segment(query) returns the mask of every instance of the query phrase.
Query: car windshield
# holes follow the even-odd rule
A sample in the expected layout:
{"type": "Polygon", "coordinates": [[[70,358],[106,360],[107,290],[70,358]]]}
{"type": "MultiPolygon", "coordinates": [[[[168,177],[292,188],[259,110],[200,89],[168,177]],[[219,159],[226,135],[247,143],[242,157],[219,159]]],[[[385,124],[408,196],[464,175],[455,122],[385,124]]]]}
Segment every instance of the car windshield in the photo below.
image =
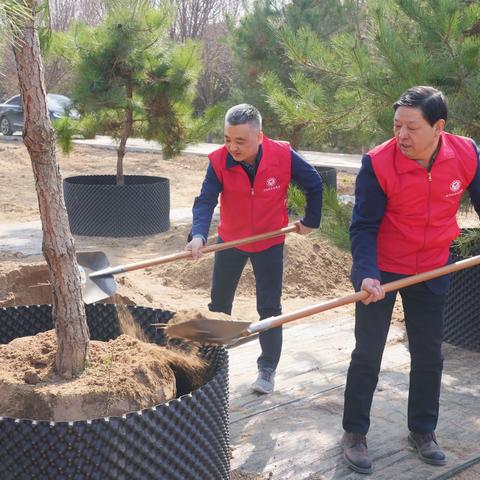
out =
{"type": "Polygon", "coordinates": [[[20,105],[21,103],[21,99],[19,95],[18,95],[16,96],[15,96],[6,101],[5,103],[11,105],[20,105]]]}
{"type": "Polygon", "coordinates": [[[61,95],[51,94],[47,94],[47,101],[49,109],[53,110],[60,111],[68,110],[72,108],[72,101],[68,97],[61,95]]]}

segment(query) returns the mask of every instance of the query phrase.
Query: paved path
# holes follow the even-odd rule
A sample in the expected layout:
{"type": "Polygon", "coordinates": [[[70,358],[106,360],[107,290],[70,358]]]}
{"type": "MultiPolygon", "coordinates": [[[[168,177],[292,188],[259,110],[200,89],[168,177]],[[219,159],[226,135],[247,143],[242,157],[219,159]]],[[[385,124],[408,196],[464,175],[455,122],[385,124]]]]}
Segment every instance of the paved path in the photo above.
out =
{"type": "MultiPolygon", "coordinates": [[[[312,165],[319,166],[328,166],[336,168],[338,170],[353,173],[357,173],[361,164],[361,155],[357,154],[348,154],[308,151],[299,151],[312,165]]],[[[161,153],[162,149],[160,143],[153,141],[148,141],[141,139],[130,138],[127,142],[127,150],[134,152],[150,152],[161,153]]],[[[116,149],[116,142],[109,137],[100,135],[93,139],[80,139],[74,140],[74,143],[91,146],[91,147],[107,149],[116,149]]],[[[188,155],[206,156],[217,148],[221,146],[220,144],[206,143],[200,143],[188,145],[182,150],[182,153],[188,155]]],[[[22,141],[21,135],[17,133],[12,136],[0,136],[0,141],[22,141]]]]}
{"type": "MultiPolygon", "coordinates": [[[[331,166],[343,171],[357,173],[361,163],[361,155],[354,155],[334,153],[329,153],[309,151],[299,151],[312,164],[318,166],[331,166]]],[[[133,151],[150,152],[161,152],[161,146],[157,142],[131,138],[127,142],[127,150],[133,151]]],[[[185,154],[189,154],[201,156],[206,156],[221,145],[208,143],[200,143],[187,146],[182,152],[185,154]]],[[[94,139],[84,140],[76,140],[75,143],[93,146],[99,148],[107,148],[116,149],[116,144],[110,137],[104,136],[98,136],[94,139]]]]}
{"type": "MultiPolygon", "coordinates": [[[[12,254],[22,256],[38,255],[42,253],[42,233],[40,221],[30,221],[28,222],[6,223],[0,223],[0,253],[5,254],[12,254]]],[[[183,224],[187,223],[191,224],[192,220],[192,211],[190,207],[171,209],[170,214],[170,222],[173,224],[183,224]]],[[[214,213],[214,218],[218,217],[219,212],[218,206],[214,213]]]]}
{"type": "MultiPolygon", "coordinates": [[[[260,473],[263,480],[362,480],[366,477],[355,473],[345,466],[339,441],[342,434],[343,392],[350,355],[354,345],[354,321],[347,310],[327,312],[314,316],[317,320],[302,324],[292,323],[284,329],[284,346],[276,380],[276,390],[272,395],[260,396],[251,392],[250,386],[256,375],[255,361],[260,350],[256,340],[230,349],[230,400],[231,442],[233,450],[232,468],[243,472],[260,473]]],[[[404,326],[393,324],[391,328],[382,363],[382,371],[372,409],[372,427],[369,434],[369,447],[374,463],[374,474],[367,478],[374,480],[445,480],[479,459],[480,423],[478,413],[480,390],[478,380],[480,373],[480,354],[444,344],[445,359],[438,438],[449,460],[445,467],[434,467],[421,462],[408,446],[406,419],[410,361],[407,344],[404,339],[404,326]]],[[[465,472],[465,480],[478,479],[474,468],[465,472]]]]}

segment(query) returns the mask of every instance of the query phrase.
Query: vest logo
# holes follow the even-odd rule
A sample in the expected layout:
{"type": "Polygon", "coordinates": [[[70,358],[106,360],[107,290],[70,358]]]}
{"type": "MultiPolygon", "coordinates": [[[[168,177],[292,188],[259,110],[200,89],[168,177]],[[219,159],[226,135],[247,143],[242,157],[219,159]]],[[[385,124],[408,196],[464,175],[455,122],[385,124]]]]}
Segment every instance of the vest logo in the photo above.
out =
{"type": "Polygon", "coordinates": [[[270,177],[266,180],[266,184],[267,188],[271,188],[276,186],[277,182],[277,179],[274,177],[270,177]]]}
{"type": "Polygon", "coordinates": [[[450,185],[450,190],[454,193],[458,192],[461,188],[461,181],[457,179],[453,181],[452,181],[450,185]]]}
{"type": "Polygon", "coordinates": [[[268,177],[266,181],[266,185],[264,189],[263,188],[263,192],[267,192],[280,189],[281,188],[276,177],[268,177]]]}
{"type": "Polygon", "coordinates": [[[463,192],[462,184],[461,180],[457,179],[454,179],[450,184],[450,192],[452,193],[445,194],[445,198],[451,197],[455,197],[461,195],[463,192]]]}

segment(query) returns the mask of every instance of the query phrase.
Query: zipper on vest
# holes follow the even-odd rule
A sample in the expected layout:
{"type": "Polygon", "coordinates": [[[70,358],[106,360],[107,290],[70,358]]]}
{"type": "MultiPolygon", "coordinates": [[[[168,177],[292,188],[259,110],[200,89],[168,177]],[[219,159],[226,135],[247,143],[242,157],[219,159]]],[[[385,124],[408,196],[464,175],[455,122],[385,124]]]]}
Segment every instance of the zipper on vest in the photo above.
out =
{"type": "MultiPolygon", "coordinates": [[[[425,249],[427,232],[429,223],[430,223],[431,205],[431,188],[432,176],[430,170],[428,173],[427,171],[428,187],[428,192],[427,213],[427,220],[424,231],[424,240],[422,248],[419,253],[425,249]]],[[[416,270],[418,275],[419,271],[419,254],[417,254],[417,266],[416,270]]]]}
{"type": "MultiPolygon", "coordinates": [[[[251,190],[251,203],[250,201],[251,209],[251,213],[250,211],[251,217],[251,227],[252,235],[255,235],[256,233],[255,224],[254,205],[255,193],[253,184],[252,183],[251,190]]],[[[255,183],[255,179],[254,177],[254,181],[255,183]]]]}

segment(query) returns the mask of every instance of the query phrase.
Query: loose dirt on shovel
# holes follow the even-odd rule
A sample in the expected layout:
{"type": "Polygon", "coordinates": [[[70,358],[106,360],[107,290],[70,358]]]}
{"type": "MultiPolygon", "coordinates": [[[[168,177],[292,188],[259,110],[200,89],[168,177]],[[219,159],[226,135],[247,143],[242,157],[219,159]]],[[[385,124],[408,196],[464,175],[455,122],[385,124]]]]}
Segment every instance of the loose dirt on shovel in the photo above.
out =
{"type": "Polygon", "coordinates": [[[205,308],[190,308],[188,309],[181,309],[177,311],[169,322],[169,325],[173,325],[183,323],[192,320],[200,320],[200,321],[205,319],[222,321],[227,322],[233,320],[232,317],[226,314],[218,312],[212,312],[205,308]]]}

